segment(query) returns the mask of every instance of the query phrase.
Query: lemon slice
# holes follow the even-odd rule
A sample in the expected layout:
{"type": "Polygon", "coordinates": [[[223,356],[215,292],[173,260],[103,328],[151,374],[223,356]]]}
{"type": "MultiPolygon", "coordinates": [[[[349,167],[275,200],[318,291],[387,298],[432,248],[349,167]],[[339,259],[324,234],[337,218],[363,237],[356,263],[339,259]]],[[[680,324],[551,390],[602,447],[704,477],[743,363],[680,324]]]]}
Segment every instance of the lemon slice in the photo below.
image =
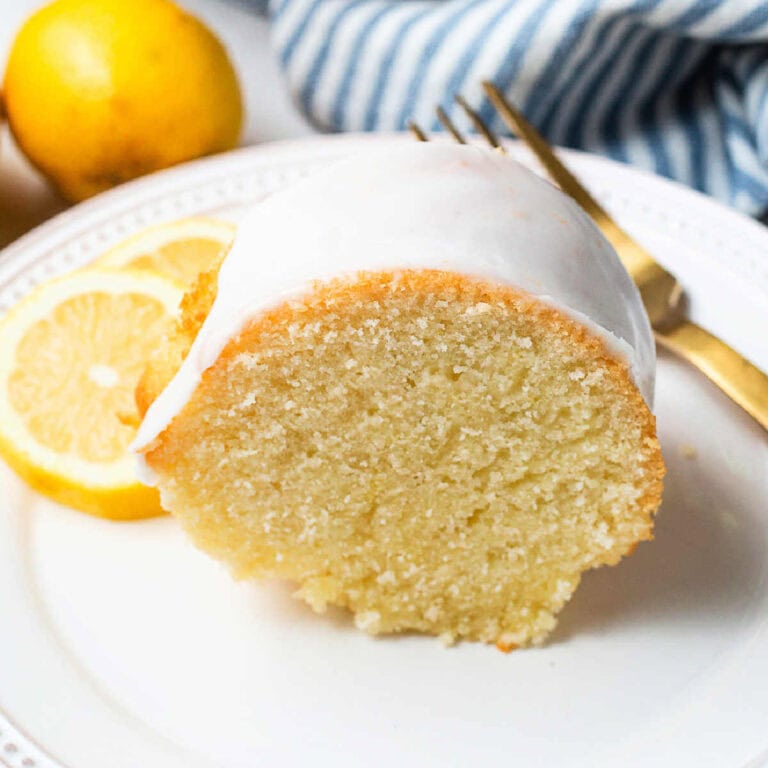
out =
{"type": "Polygon", "coordinates": [[[196,217],[163,224],[147,228],[115,246],[93,262],[90,268],[105,269],[116,269],[149,270],[177,281],[188,287],[201,272],[214,268],[225,254],[235,234],[235,224],[206,217],[196,217]]]}
{"type": "Polygon", "coordinates": [[[124,415],[135,413],[134,390],[150,351],[160,344],[171,323],[183,292],[174,282],[148,273],[81,271],[41,285],[0,320],[0,456],[34,488],[54,500],[92,514],[113,519],[134,519],[161,513],[157,491],[140,485],[135,476],[134,460],[127,449],[137,429],[124,415]]]}

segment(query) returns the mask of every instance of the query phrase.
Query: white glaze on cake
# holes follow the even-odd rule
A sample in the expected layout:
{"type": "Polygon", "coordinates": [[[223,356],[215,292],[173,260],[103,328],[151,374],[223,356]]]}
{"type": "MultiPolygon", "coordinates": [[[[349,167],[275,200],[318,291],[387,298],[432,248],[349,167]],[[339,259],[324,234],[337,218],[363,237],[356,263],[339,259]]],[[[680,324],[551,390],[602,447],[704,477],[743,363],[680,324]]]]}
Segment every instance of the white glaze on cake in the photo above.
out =
{"type": "MultiPolygon", "coordinates": [[[[241,223],[231,250],[220,269],[216,301],[180,371],[148,411],[132,448],[139,453],[150,445],[191,397],[203,371],[212,365],[228,341],[262,310],[306,291],[312,282],[365,270],[434,269],[456,272],[518,287],[569,314],[602,338],[612,354],[627,361],[636,384],[650,406],[653,395],[655,355],[652,333],[637,290],[612,249],[586,215],[570,199],[514,161],[485,149],[447,144],[394,144],[390,149],[369,151],[329,167],[257,204],[241,223]]],[[[140,460],[142,480],[152,479],[140,460]]]]}

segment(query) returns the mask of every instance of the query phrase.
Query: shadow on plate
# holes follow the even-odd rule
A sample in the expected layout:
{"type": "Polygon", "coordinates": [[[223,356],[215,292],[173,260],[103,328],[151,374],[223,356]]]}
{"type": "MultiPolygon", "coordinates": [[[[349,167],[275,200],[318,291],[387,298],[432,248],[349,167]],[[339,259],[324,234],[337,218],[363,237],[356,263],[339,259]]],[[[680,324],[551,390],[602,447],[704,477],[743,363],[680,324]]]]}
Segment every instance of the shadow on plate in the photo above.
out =
{"type": "Polygon", "coordinates": [[[742,473],[734,472],[712,451],[687,457],[679,444],[663,446],[667,467],[663,503],[657,518],[654,541],[642,543],[633,555],[614,567],[605,567],[586,573],[570,604],[565,608],[550,642],[561,642],[584,633],[604,633],[619,625],[669,622],[705,627],[716,622],[738,622],[748,614],[751,606],[764,592],[768,574],[765,519],[759,520],[755,506],[755,489],[748,486],[742,473]]]}

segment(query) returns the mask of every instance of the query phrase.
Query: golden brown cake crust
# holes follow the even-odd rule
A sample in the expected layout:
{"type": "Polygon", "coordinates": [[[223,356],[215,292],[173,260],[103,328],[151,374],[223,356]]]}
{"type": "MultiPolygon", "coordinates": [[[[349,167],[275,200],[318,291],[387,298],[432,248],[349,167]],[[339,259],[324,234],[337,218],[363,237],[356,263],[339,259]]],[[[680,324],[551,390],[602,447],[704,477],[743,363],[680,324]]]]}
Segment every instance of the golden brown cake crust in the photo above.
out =
{"type": "Polygon", "coordinates": [[[168,335],[166,345],[155,351],[137,385],[135,399],[139,414],[142,419],[149,407],[173,377],[184,359],[210,310],[216,297],[218,268],[200,274],[191,287],[182,298],[179,318],[168,335]]]}

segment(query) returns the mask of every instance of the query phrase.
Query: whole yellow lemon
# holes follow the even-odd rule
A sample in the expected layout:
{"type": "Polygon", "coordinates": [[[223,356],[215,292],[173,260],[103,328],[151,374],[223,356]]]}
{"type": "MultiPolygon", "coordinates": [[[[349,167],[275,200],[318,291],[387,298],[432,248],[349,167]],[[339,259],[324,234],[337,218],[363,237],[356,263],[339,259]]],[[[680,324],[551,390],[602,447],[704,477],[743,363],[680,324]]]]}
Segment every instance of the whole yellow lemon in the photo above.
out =
{"type": "Polygon", "coordinates": [[[14,136],[27,157],[71,200],[81,200],[131,178],[193,158],[231,148],[237,143],[242,120],[242,102],[236,76],[223,46],[206,26],[168,0],[55,0],[31,16],[17,35],[10,54],[3,85],[6,114],[14,136]]]}

